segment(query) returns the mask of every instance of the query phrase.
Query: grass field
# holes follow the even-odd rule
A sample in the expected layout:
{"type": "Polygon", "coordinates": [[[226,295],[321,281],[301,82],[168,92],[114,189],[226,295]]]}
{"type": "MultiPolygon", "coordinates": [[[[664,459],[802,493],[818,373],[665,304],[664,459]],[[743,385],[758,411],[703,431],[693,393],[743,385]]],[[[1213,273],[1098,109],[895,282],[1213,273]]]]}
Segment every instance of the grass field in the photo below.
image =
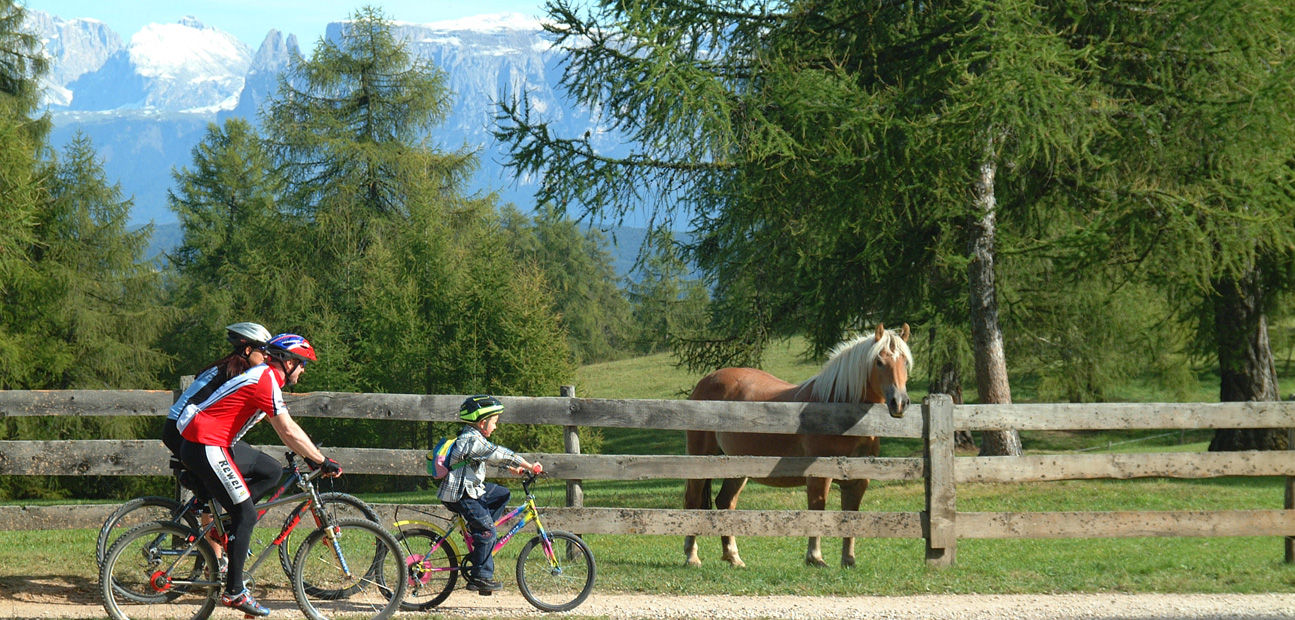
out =
{"type": "MultiPolygon", "coordinates": [[[[701,539],[702,568],[684,568],[681,537],[641,536],[588,536],[599,565],[598,590],[666,594],[858,594],[1120,592],[1289,592],[1295,589],[1295,568],[1283,563],[1283,541],[1277,537],[1002,540],[959,540],[956,566],[942,571],[925,566],[922,539],[862,539],[857,542],[858,568],[840,569],[838,539],[824,540],[824,556],[833,567],[817,570],[804,566],[804,538],[744,538],[739,542],[746,569],[734,569],[720,562],[718,538],[701,539]]],[[[1283,506],[1283,478],[1226,478],[1205,480],[1074,481],[1022,484],[968,484],[957,487],[959,512],[1268,509],[1283,506]]],[[[93,532],[0,532],[0,591],[13,591],[34,580],[94,583],[93,532]]],[[[576,395],[605,398],[681,398],[698,377],[673,366],[667,354],[581,368],[576,395]]],[[[1210,433],[1025,433],[1022,440],[1028,453],[1054,453],[1088,449],[1098,452],[1205,451],[1210,433]]],[[[586,506],[680,508],[684,483],[676,480],[585,482],[586,506]]],[[[682,454],[683,433],[604,429],[604,454],[682,454]]],[[[921,511],[925,502],[920,482],[874,482],[864,499],[863,511],[921,511]]],[[[792,382],[815,375],[822,362],[802,359],[803,341],[776,342],[764,368],[792,382]]],[[[805,507],[804,490],[771,488],[750,484],[742,496],[742,509],[797,510],[805,507]]],[[[373,502],[434,503],[432,492],[365,496],[373,502]]],[[[885,440],[882,456],[920,455],[919,441],[885,440]]],[[[564,495],[561,481],[549,481],[540,492],[541,505],[561,505],[564,495]]],[[[1150,386],[1130,383],[1127,400],[1170,400],[1150,386]]],[[[1194,399],[1217,400],[1217,378],[1206,375],[1194,399]]],[[[1017,401],[1030,401],[1028,382],[1012,385],[1017,401]]],[[[499,561],[501,580],[513,579],[510,559],[499,561]]],[[[914,402],[926,394],[910,384],[914,402]]],[[[505,556],[521,547],[515,543],[505,549],[505,556]]],[[[835,493],[828,507],[840,508],[835,493]]]]}

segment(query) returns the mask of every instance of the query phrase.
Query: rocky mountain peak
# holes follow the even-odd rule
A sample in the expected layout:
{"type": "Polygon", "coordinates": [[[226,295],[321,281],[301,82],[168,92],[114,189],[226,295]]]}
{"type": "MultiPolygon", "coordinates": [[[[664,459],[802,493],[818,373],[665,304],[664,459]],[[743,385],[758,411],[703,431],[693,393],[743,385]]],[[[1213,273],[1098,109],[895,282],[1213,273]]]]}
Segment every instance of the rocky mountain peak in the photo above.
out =
{"type": "Polygon", "coordinates": [[[42,78],[47,104],[57,107],[70,105],[73,95],[72,91],[65,86],[85,74],[99,70],[111,55],[125,47],[121,37],[104,23],[97,20],[83,18],[66,20],[38,10],[29,10],[26,15],[25,27],[40,36],[44,45],[44,52],[49,61],[49,72],[42,78]]]}
{"type": "MultiPolygon", "coordinates": [[[[58,146],[80,130],[91,137],[104,162],[106,174],[120,181],[125,192],[136,199],[131,221],[166,223],[176,220],[165,200],[173,181],[167,172],[191,164],[192,150],[204,137],[209,123],[237,117],[257,123],[262,106],[277,91],[279,78],[302,56],[296,37],[271,29],[255,51],[232,36],[191,16],[170,24],[150,24],[131,36],[127,45],[101,23],[90,20],[61,20],[46,15],[36,26],[46,39],[85,40],[99,27],[106,42],[86,70],[69,70],[72,54],[66,52],[52,62],[62,73],[63,100],[50,99],[55,127],[50,138],[58,146]]],[[[597,119],[587,110],[576,109],[554,90],[560,75],[560,58],[537,19],[514,13],[422,24],[395,22],[395,35],[409,43],[409,51],[445,72],[453,101],[447,118],[427,137],[449,149],[468,147],[477,151],[480,167],[468,190],[498,192],[500,199],[526,208],[532,201],[533,181],[517,182],[501,164],[505,157],[491,135],[498,111],[495,101],[501,93],[524,93],[560,134],[579,135],[591,129],[597,146],[614,155],[618,140],[597,128],[597,119]]],[[[330,23],[325,39],[336,41],[347,22],[330,23]]]]}

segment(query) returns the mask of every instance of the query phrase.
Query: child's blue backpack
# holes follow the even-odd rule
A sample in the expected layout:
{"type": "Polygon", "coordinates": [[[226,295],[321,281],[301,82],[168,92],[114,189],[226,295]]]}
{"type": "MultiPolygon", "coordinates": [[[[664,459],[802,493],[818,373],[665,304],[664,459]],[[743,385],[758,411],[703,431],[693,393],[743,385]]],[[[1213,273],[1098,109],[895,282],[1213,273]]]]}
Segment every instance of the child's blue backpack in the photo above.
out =
{"type": "Polygon", "coordinates": [[[468,461],[462,461],[450,465],[453,447],[457,438],[442,438],[426,456],[427,462],[426,467],[427,471],[434,479],[439,480],[448,475],[451,470],[457,469],[465,465],[468,461]]]}

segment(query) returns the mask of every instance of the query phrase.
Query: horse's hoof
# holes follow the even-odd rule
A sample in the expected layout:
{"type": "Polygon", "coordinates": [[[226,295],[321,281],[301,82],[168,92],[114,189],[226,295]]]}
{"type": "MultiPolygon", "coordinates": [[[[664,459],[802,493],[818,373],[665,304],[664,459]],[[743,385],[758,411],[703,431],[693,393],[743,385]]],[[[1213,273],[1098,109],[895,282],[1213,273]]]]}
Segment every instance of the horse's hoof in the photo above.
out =
{"type": "Polygon", "coordinates": [[[826,562],[821,559],[810,559],[806,558],[806,565],[811,567],[818,568],[827,568],[828,566],[826,562]]]}
{"type": "Polygon", "coordinates": [[[703,563],[697,558],[690,558],[685,561],[685,567],[700,567],[703,563]]]}
{"type": "Polygon", "coordinates": [[[744,562],[739,558],[725,558],[725,561],[735,568],[745,568],[746,566],[744,562]]]}
{"type": "Polygon", "coordinates": [[[852,569],[856,567],[856,563],[854,558],[849,558],[847,559],[843,559],[841,564],[843,568],[852,569]]]}

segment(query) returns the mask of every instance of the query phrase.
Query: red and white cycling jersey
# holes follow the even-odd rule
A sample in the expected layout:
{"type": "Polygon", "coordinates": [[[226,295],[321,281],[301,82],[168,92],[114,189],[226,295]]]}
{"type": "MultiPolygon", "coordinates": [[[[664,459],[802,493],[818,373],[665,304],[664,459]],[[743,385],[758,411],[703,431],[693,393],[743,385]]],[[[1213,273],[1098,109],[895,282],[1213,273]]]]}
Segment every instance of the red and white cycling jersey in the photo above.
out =
{"type": "Polygon", "coordinates": [[[274,416],[281,412],[286,412],[281,391],[285,378],[277,369],[262,363],[225,382],[203,402],[187,406],[177,421],[177,425],[183,437],[189,441],[211,446],[231,447],[253,426],[266,415],[274,416]]]}

